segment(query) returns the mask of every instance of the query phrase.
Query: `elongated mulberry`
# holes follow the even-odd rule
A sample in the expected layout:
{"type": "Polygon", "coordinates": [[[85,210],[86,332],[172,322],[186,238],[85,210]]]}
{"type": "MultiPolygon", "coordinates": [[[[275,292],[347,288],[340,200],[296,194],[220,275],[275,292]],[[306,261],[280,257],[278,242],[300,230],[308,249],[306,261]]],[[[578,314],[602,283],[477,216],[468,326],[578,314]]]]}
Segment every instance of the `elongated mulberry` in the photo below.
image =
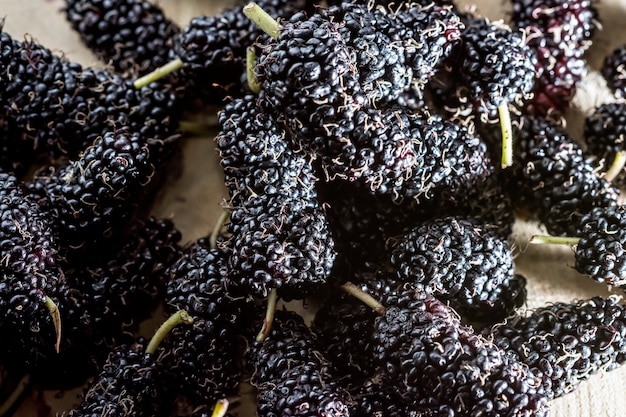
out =
{"type": "Polygon", "coordinates": [[[419,406],[445,406],[450,414],[495,416],[508,415],[547,415],[549,407],[547,395],[543,392],[539,379],[530,372],[527,366],[474,332],[471,328],[461,325],[459,320],[447,306],[430,295],[416,292],[414,297],[408,299],[403,303],[388,307],[385,314],[377,319],[374,335],[375,347],[374,356],[380,367],[379,375],[383,384],[406,401],[419,406]]]}
{"type": "Polygon", "coordinates": [[[172,47],[172,37],[180,32],[180,28],[167,17],[159,6],[148,1],[142,0],[118,0],[114,1],[102,0],[93,1],[75,0],[66,0],[64,10],[66,18],[74,30],[79,34],[81,39],[103,62],[112,66],[115,70],[123,73],[138,74],[152,70],[167,63],[169,58],[169,51],[172,47]]]}
{"type": "Polygon", "coordinates": [[[521,361],[528,365],[531,372],[539,378],[547,396],[551,399],[563,396],[574,391],[582,381],[592,378],[594,374],[615,369],[625,362],[626,324],[624,306],[617,296],[613,296],[606,298],[597,296],[592,298],[553,303],[532,309],[510,318],[505,322],[484,331],[485,336],[502,349],[513,354],[521,361]]]}
{"type": "Polygon", "coordinates": [[[314,187],[317,179],[308,154],[292,150],[288,132],[283,129],[271,115],[265,112],[259,107],[255,96],[248,96],[237,98],[226,104],[219,115],[220,129],[215,139],[219,150],[220,162],[225,177],[224,181],[229,191],[229,204],[233,206],[243,205],[248,198],[258,195],[283,195],[300,201],[314,201],[317,195],[314,187]]]}
{"type": "Polygon", "coordinates": [[[54,229],[59,235],[59,241],[65,247],[71,246],[78,247],[88,242],[96,241],[109,233],[112,229],[120,226],[130,218],[141,198],[142,192],[150,182],[154,172],[154,167],[150,160],[150,152],[149,145],[139,133],[132,133],[124,128],[116,131],[109,131],[97,140],[77,159],[57,170],[52,169],[41,172],[29,183],[29,190],[44,211],[48,212],[50,217],[54,222],[54,229]]]}
{"type": "Polygon", "coordinates": [[[279,415],[327,416],[345,417],[349,416],[349,399],[346,393],[333,381],[328,362],[316,345],[315,338],[300,316],[287,310],[276,312],[272,331],[262,343],[254,342],[250,345],[247,355],[247,365],[252,375],[251,383],[257,390],[257,409],[259,416],[264,417],[279,415]]]}
{"type": "Polygon", "coordinates": [[[514,160],[510,177],[510,189],[516,190],[512,195],[515,204],[526,207],[546,228],[550,234],[565,236],[578,236],[582,227],[581,218],[596,207],[612,208],[617,205],[619,190],[598,174],[595,167],[577,142],[560,126],[546,118],[536,117],[522,117],[515,129],[516,142],[514,150],[514,160]]]}
{"type": "Polygon", "coordinates": [[[395,114],[368,106],[366,96],[362,90],[350,50],[338,29],[338,24],[317,13],[308,18],[300,12],[284,25],[277,40],[267,44],[256,68],[261,89],[260,101],[267,110],[292,133],[295,149],[302,149],[319,158],[328,178],[362,179],[374,190],[379,189],[393,191],[391,184],[407,175],[415,160],[415,153],[408,132],[399,124],[395,123],[395,114]]]}

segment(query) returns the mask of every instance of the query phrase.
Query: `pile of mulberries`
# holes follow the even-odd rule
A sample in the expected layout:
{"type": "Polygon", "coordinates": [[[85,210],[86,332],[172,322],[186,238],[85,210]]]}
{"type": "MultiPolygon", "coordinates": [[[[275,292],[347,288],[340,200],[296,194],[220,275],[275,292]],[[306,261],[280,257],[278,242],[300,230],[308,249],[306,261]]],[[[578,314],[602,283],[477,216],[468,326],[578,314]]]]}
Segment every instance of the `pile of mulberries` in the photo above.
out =
{"type": "MultiPolygon", "coordinates": [[[[597,297],[525,310],[534,278],[518,270],[519,234],[514,226],[523,219],[574,245],[575,270],[615,289],[625,289],[626,217],[620,198],[621,175],[609,179],[602,171],[623,157],[622,103],[602,105],[586,118],[581,140],[559,123],[587,66],[583,55],[593,36],[598,15],[591,1],[514,0],[508,25],[457,7],[450,2],[282,1],[240,2],[212,16],[196,15],[183,25],[169,18],[167,10],[145,0],[65,0],[64,17],[104,66],[82,66],[35,39],[0,31],[0,109],[0,369],[13,379],[27,373],[38,389],[84,389],[67,415],[204,416],[248,385],[257,416],[363,417],[390,416],[547,416],[554,398],[567,394],[595,372],[615,369],[626,361],[622,301],[617,297],[597,297]],[[186,120],[200,108],[211,116],[214,139],[210,145],[220,169],[219,219],[212,225],[185,224],[153,214],[176,161],[185,132],[206,126],[186,120]],[[493,128],[496,112],[503,120],[502,137],[513,136],[511,165],[493,163],[507,151],[493,128]],[[145,320],[162,319],[158,329],[145,320]]],[[[188,201],[179,210],[206,210],[205,202],[188,201]]]]}

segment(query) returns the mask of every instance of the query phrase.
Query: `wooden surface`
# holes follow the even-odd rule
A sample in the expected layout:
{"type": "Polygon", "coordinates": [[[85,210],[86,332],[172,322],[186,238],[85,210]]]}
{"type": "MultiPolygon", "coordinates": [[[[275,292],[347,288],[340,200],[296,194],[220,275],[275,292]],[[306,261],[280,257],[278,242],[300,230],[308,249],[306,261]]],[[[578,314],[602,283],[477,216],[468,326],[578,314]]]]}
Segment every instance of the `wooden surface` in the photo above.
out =
{"type": "MultiPolygon", "coordinates": [[[[191,241],[205,234],[212,226],[220,212],[219,204],[225,194],[212,136],[185,138],[184,166],[181,175],[167,184],[153,210],[154,215],[172,218],[183,233],[184,241],[191,241]]],[[[609,294],[606,287],[579,274],[573,269],[574,257],[570,248],[529,246],[526,242],[538,229],[532,224],[518,223],[515,228],[516,265],[519,272],[527,276],[529,293],[527,307],[531,308],[552,301],[568,301],[592,296],[609,294]]],[[[4,30],[17,39],[27,34],[47,46],[86,66],[102,64],[80,43],[77,35],[71,30],[60,11],[62,0],[0,0],[0,16],[6,16],[4,30]]],[[[594,375],[573,393],[553,402],[552,417],[621,417],[626,415],[626,367],[604,374],[594,375]]],[[[604,56],[619,44],[626,42],[626,34],[622,24],[626,19],[626,3],[618,0],[600,0],[598,5],[604,29],[598,33],[588,56],[592,69],[596,69],[604,56]]],[[[17,416],[33,416],[60,415],[77,401],[80,389],[65,393],[31,391],[28,398],[18,412],[17,416]]],[[[601,102],[612,100],[595,73],[584,82],[567,123],[572,132],[578,132],[582,122],[581,116],[601,102]]],[[[162,0],[160,4],[171,19],[184,26],[191,17],[202,14],[211,14],[232,3],[207,0],[162,0]]],[[[483,0],[476,2],[479,10],[492,19],[505,18],[506,4],[483,0]]],[[[252,416],[254,412],[249,399],[249,388],[242,394],[242,402],[249,405],[241,408],[240,416],[252,416]]],[[[458,4],[470,4],[467,0],[458,4]]],[[[311,309],[305,312],[310,316],[311,309]]]]}

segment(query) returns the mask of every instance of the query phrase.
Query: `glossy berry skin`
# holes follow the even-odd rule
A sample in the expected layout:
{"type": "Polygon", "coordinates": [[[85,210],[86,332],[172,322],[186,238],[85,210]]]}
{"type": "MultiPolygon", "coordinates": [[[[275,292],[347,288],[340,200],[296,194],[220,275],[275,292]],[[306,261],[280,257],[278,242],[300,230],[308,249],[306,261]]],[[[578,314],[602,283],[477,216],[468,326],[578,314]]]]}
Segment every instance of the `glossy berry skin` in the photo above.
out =
{"type": "Polygon", "coordinates": [[[80,265],[75,261],[64,265],[68,282],[71,287],[74,310],[66,314],[67,331],[69,346],[82,343],[102,346],[119,344],[118,339],[122,333],[130,334],[137,330],[139,323],[147,318],[150,312],[155,308],[165,292],[165,284],[168,280],[165,272],[181,257],[182,249],[180,243],[182,237],[180,232],[170,220],[151,217],[141,220],[135,220],[129,227],[127,234],[116,239],[116,248],[108,253],[103,250],[99,251],[99,256],[80,265]]]}
{"type": "Polygon", "coordinates": [[[150,182],[154,172],[154,167],[150,160],[150,149],[144,138],[139,134],[123,129],[108,132],[97,140],[79,158],[56,170],[51,169],[47,172],[40,172],[29,185],[29,190],[37,200],[43,210],[48,212],[55,224],[55,228],[64,247],[78,247],[85,243],[97,240],[129,219],[140,200],[142,193],[150,182]]]}
{"type": "Polygon", "coordinates": [[[137,90],[132,80],[99,68],[86,68],[55,53],[45,46],[30,39],[18,42],[3,31],[0,35],[0,41],[3,51],[0,61],[0,70],[12,76],[3,81],[0,102],[3,117],[18,134],[19,140],[28,144],[31,155],[43,154],[55,157],[62,155],[74,158],[107,131],[126,127],[139,133],[154,144],[152,156],[157,161],[167,153],[168,145],[175,140],[179,112],[176,91],[171,85],[156,82],[137,90]]]}
{"type": "Polygon", "coordinates": [[[596,168],[577,142],[560,126],[546,118],[536,117],[522,117],[519,124],[514,130],[516,141],[514,149],[514,159],[510,179],[513,200],[519,205],[524,206],[545,226],[550,234],[565,236],[579,236],[582,225],[580,218],[596,207],[611,208],[617,205],[619,190],[597,174],[596,168]]]}
{"type": "Polygon", "coordinates": [[[626,317],[623,304],[615,297],[598,297],[568,302],[559,302],[536,308],[512,317],[505,323],[499,324],[485,331],[485,335],[501,348],[517,356],[519,360],[527,364],[532,372],[539,377],[550,400],[574,392],[582,381],[593,378],[593,375],[618,368],[625,361],[626,337],[626,317]]]}
{"type": "Polygon", "coordinates": [[[235,206],[243,205],[250,198],[256,195],[283,195],[298,200],[314,202],[317,196],[314,186],[318,180],[309,157],[305,154],[292,149],[288,132],[283,129],[274,117],[266,112],[259,106],[255,96],[248,95],[241,98],[236,98],[226,104],[219,114],[220,129],[215,139],[219,150],[220,164],[224,173],[224,181],[229,193],[229,204],[235,206]]]}
{"type": "Polygon", "coordinates": [[[624,65],[626,62],[626,45],[619,45],[608,55],[603,60],[600,72],[606,81],[608,86],[617,98],[626,98],[626,86],[624,69],[624,65]]]}
{"type": "Polygon", "coordinates": [[[465,318],[472,320],[489,320],[493,322],[506,317],[525,302],[526,293],[524,285],[512,292],[512,283],[515,279],[512,250],[505,239],[481,226],[481,224],[461,217],[441,217],[428,221],[408,230],[401,236],[391,252],[391,264],[397,269],[400,280],[408,283],[418,290],[433,294],[442,301],[447,302],[465,318]]]}
{"type": "MultiPolygon", "coordinates": [[[[610,169],[618,153],[625,150],[624,138],[626,133],[626,104],[618,101],[601,104],[594,109],[592,113],[585,118],[583,128],[583,136],[586,149],[588,153],[599,158],[599,164],[602,164],[604,170],[610,169]]],[[[618,186],[624,183],[626,177],[621,171],[611,182],[618,186]]]]}
{"type": "Polygon", "coordinates": [[[47,298],[51,299],[60,311],[64,309],[69,289],[60,266],[60,258],[57,235],[49,218],[37,203],[30,199],[23,182],[19,180],[11,173],[0,171],[0,259],[0,331],[7,337],[0,349],[0,355],[4,358],[13,357],[10,366],[22,366],[29,370],[46,355],[54,353],[56,338],[55,330],[51,313],[45,303],[47,298]]]}
{"type": "Polygon", "coordinates": [[[371,189],[383,192],[393,192],[394,182],[400,181],[412,166],[415,160],[415,153],[408,132],[399,124],[395,123],[395,114],[368,106],[350,49],[341,35],[337,24],[319,13],[308,18],[302,14],[296,14],[284,27],[276,41],[267,44],[256,68],[262,90],[259,96],[261,104],[280,121],[292,135],[294,148],[302,150],[319,159],[326,177],[365,181],[371,189]]]}
{"type": "Polygon", "coordinates": [[[351,392],[353,402],[349,412],[353,416],[360,416],[373,417],[381,415],[392,417],[403,417],[407,416],[416,417],[442,417],[450,415],[450,411],[442,406],[425,407],[410,405],[393,393],[388,392],[385,388],[378,383],[370,380],[366,382],[351,392]]]}
{"type": "Polygon", "coordinates": [[[163,370],[156,355],[144,353],[147,343],[145,339],[140,338],[131,344],[119,345],[111,352],[97,377],[91,382],[78,406],[67,414],[72,417],[111,415],[112,416],[165,416],[169,414],[172,399],[163,388],[167,386],[162,383],[163,370]]]}
{"type": "Polygon", "coordinates": [[[474,135],[464,126],[444,118],[440,115],[426,111],[399,113],[404,117],[400,119],[409,127],[415,148],[420,149],[416,163],[411,170],[411,174],[399,187],[400,199],[412,199],[421,204],[433,204],[439,207],[448,206],[461,199],[465,194],[474,193],[483,187],[495,169],[486,145],[479,137],[474,135]]]}
{"type": "Polygon", "coordinates": [[[576,262],[575,266],[578,271],[589,276],[596,281],[605,282],[608,286],[626,289],[626,282],[624,278],[626,271],[626,265],[623,260],[626,247],[626,234],[623,229],[626,224],[626,212],[623,206],[611,208],[595,208],[581,218],[580,240],[576,246],[575,254],[576,262]]]}
{"type": "Polygon", "coordinates": [[[584,53],[590,45],[599,21],[599,14],[593,0],[578,0],[574,1],[562,0],[516,0],[512,2],[511,21],[512,28],[525,31],[528,46],[535,51],[537,57],[536,66],[537,75],[533,92],[534,97],[527,102],[525,107],[527,115],[548,116],[559,120],[566,112],[579,84],[588,71],[584,53]]]}
{"type": "Polygon", "coordinates": [[[242,373],[237,337],[239,333],[238,324],[247,321],[242,298],[237,298],[227,292],[225,285],[227,272],[225,252],[209,246],[206,239],[200,239],[186,246],[176,263],[169,268],[165,295],[166,311],[173,313],[179,310],[185,310],[195,319],[191,326],[180,326],[172,330],[170,339],[165,341],[170,353],[165,359],[168,370],[168,380],[173,390],[195,406],[214,403],[218,399],[235,392],[239,384],[242,373]]]}
{"type": "MultiPolygon", "coordinates": [[[[193,17],[172,39],[172,47],[169,51],[169,60],[179,59],[183,60],[183,67],[173,75],[174,82],[182,88],[182,92],[187,99],[200,99],[207,103],[222,105],[226,99],[243,96],[250,93],[246,76],[246,48],[260,42],[265,42],[269,37],[242,12],[246,2],[239,2],[211,16],[202,15],[193,17]]],[[[296,12],[302,10],[305,6],[301,0],[261,0],[256,3],[271,16],[277,19],[287,19],[296,12]]]]}
{"type": "Polygon", "coordinates": [[[300,299],[319,290],[328,279],[336,255],[332,238],[322,208],[314,201],[292,199],[287,196],[260,195],[246,201],[244,205],[232,209],[230,222],[227,226],[230,234],[229,238],[223,242],[222,249],[227,252],[229,277],[227,283],[227,290],[238,296],[255,297],[264,298],[273,289],[277,289],[280,296],[285,299],[300,299]]]}
{"type": "Polygon", "coordinates": [[[368,99],[373,103],[385,103],[393,101],[404,91],[410,88],[413,77],[413,70],[406,61],[405,48],[390,37],[395,23],[391,16],[382,9],[371,8],[366,5],[354,3],[343,3],[339,5],[321,11],[325,16],[337,22],[342,22],[338,29],[343,39],[356,56],[356,63],[359,73],[359,82],[368,99]]]}
{"type": "Polygon", "coordinates": [[[163,297],[166,278],[165,270],[177,260],[181,251],[180,244],[181,234],[170,220],[150,217],[133,221],[128,227],[127,233],[108,243],[109,247],[97,248],[97,254],[91,254],[80,259],[64,260],[60,263],[69,289],[62,304],[61,314],[62,326],[62,337],[59,354],[48,349],[44,351],[32,375],[37,384],[48,389],[64,389],[77,387],[99,371],[112,347],[133,341],[133,335],[138,329],[141,322],[149,317],[163,297]]]}
{"type": "Polygon", "coordinates": [[[32,278],[21,274],[15,274],[1,273],[0,282],[0,330],[7,338],[0,348],[0,356],[8,369],[13,369],[19,372],[32,371],[43,361],[56,355],[56,349],[57,333],[51,312],[45,304],[46,298],[50,298],[56,305],[59,312],[64,312],[67,308],[66,302],[70,295],[70,288],[61,275],[48,275],[44,286],[35,286],[32,278]]]}
{"type": "Polygon", "coordinates": [[[329,371],[329,364],[317,346],[315,339],[301,317],[295,313],[285,310],[276,312],[271,332],[263,342],[251,342],[247,356],[247,364],[252,376],[250,383],[257,388],[257,411],[259,416],[275,417],[284,415],[311,416],[326,416],[345,417],[349,416],[348,399],[345,392],[337,387],[329,371]]]}
{"type": "Polygon", "coordinates": [[[51,138],[51,121],[66,118],[66,106],[82,101],[80,93],[73,97],[70,92],[75,86],[73,75],[75,71],[79,70],[80,66],[71,64],[44,46],[27,37],[21,41],[13,38],[3,31],[0,35],[0,46],[2,46],[2,54],[0,60],[0,69],[6,76],[1,83],[0,103],[5,124],[10,122],[13,135],[19,137],[18,143],[28,143],[29,151],[34,154],[42,149],[46,151],[51,138]]]}
{"type": "Polygon", "coordinates": [[[237,334],[232,324],[228,325],[211,320],[197,319],[189,326],[179,326],[171,331],[170,340],[163,343],[169,354],[163,361],[167,369],[165,380],[170,390],[185,398],[187,404],[198,406],[205,404],[210,404],[223,397],[236,394],[242,375],[241,352],[243,348],[238,345],[237,334]]]}
{"type": "Polygon", "coordinates": [[[529,48],[522,33],[512,29],[500,21],[493,21],[479,16],[463,15],[462,21],[464,25],[460,32],[460,42],[454,46],[441,71],[433,76],[433,81],[427,86],[433,101],[438,108],[458,119],[463,120],[470,118],[478,124],[488,124],[490,129],[499,121],[498,106],[507,106],[514,113],[531,97],[530,93],[534,86],[536,75],[536,58],[534,50],[529,48]]]}
{"type": "Polygon", "coordinates": [[[46,275],[53,275],[57,264],[57,237],[49,219],[37,204],[27,193],[25,184],[9,172],[0,171],[0,257],[3,261],[0,267],[1,272],[24,274],[31,277],[36,285],[43,287],[46,281],[46,275]]]}
{"type": "Polygon", "coordinates": [[[257,102],[253,95],[232,100],[219,115],[221,126],[216,139],[229,196],[228,204],[232,209],[230,222],[228,228],[231,235],[221,243],[224,251],[228,253],[228,271],[227,288],[238,296],[266,297],[271,289],[278,289],[283,298],[300,298],[318,289],[326,280],[334,260],[333,242],[329,232],[324,212],[317,198],[317,193],[314,186],[317,179],[307,154],[294,152],[287,138],[288,134],[257,102]]]}
{"type": "MultiPolygon", "coordinates": [[[[322,350],[332,365],[335,379],[351,391],[356,389],[375,375],[376,366],[373,360],[373,352],[372,333],[374,329],[374,322],[379,315],[373,309],[351,295],[340,289],[333,287],[331,293],[322,303],[316,312],[311,328],[316,336],[322,350]]],[[[392,274],[386,271],[367,271],[342,274],[338,277],[333,277],[337,283],[350,282],[385,306],[396,300],[402,292],[403,283],[392,274]]]]}
{"type": "Polygon", "coordinates": [[[405,94],[420,97],[425,83],[429,80],[452,50],[452,46],[458,41],[461,25],[459,17],[448,8],[438,5],[402,4],[393,10],[357,2],[346,2],[323,10],[323,14],[336,22],[341,22],[339,29],[342,37],[355,56],[361,87],[370,102],[378,106],[398,102],[405,94]]]}
{"type": "Polygon", "coordinates": [[[456,315],[444,304],[438,301],[431,295],[416,293],[414,297],[388,308],[383,316],[376,320],[374,336],[375,345],[374,356],[379,365],[381,382],[404,400],[418,406],[441,406],[451,414],[496,416],[547,415],[549,405],[537,377],[533,376],[525,365],[477,334],[469,327],[461,325],[456,315]]]}
{"type": "Polygon", "coordinates": [[[167,63],[169,52],[172,46],[172,37],[180,32],[180,28],[164,15],[163,11],[159,6],[143,0],[100,0],[94,1],[72,0],[66,0],[64,10],[67,21],[79,35],[84,44],[92,50],[102,61],[112,66],[115,71],[141,75],[167,63]]]}

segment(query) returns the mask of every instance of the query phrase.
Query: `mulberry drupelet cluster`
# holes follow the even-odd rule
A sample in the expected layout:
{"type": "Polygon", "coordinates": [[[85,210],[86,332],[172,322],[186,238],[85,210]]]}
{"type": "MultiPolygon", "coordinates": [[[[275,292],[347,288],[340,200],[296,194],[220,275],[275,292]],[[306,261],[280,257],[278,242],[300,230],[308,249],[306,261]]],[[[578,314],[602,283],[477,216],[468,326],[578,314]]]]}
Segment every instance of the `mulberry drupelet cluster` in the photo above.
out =
{"type": "Polygon", "coordinates": [[[624,306],[616,296],[606,297],[597,296],[588,299],[576,300],[569,302],[558,302],[521,313],[500,324],[484,331],[485,336],[502,349],[511,353],[528,366],[531,372],[539,378],[546,394],[551,399],[560,397],[575,390],[581,382],[600,372],[614,369],[624,363],[626,327],[624,306]]]}
{"type": "Polygon", "coordinates": [[[314,187],[317,178],[308,157],[293,150],[288,139],[288,133],[278,125],[273,117],[262,110],[254,96],[246,96],[230,102],[220,113],[221,129],[216,138],[229,195],[228,206],[230,218],[227,228],[230,235],[220,243],[222,249],[228,253],[227,264],[230,272],[226,284],[230,291],[241,296],[265,297],[275,288],[284,299],[301,298],[317,290],[326,282],[335,258],[334,245],[323,210],[317,198],[317,193],[314,187]]]}
{"type": "Polygon", "coordinates": [[[140,134],[127,129],[122,129],[115,131],[110,131],[98,139],[81,154],[80,158],[56,170],[52,169],[41,172],[29,183],[29,190],[40,206],[55,221],[54,230],[59,234],[63,247],[78,247],[102,238],[108,234],[111,228],[118,227],[133,214],[133,209],[141,200],[142,192],[154,174],[154,166],[151,162],[149,146],[140,134]]]}
{"type": "Polygon", "coordinates": [[[66,18],[70,25],[80,36],[82,41],[103,61],[119,72],[125,73],[138,74],[152,70],[167,63],[169,56],[169,51],[172,47],[172,38],[179,33],[180,29],[177,25],[167,18],[160,7],[148,1],[142,0],[118,0],[114,1],[106,0],[89,1],[79,0],[66,0],[64,10],[66,18]]]}
{"type": "Polygon", "coordinates": [[[625,71],[626,55],[626,45],[619,45],[608,55],[603,60],[600,72],[606,81],[608,86],[617,98],[626,98],[626,75],[625,71]]]}
{"type": "Polygon", "coordinates": [[[411,284],[417,290],[432,294],[443,301],[447,302],[466,319],[496,321],[503,319],[509,315],[526,300],[525,280],[514,273],[513,252],[506,240],[495,233],[482,228],[480,224],[464,218],[452,217],[441,217],[421,224],[405,232],[391,250],[391,264],[398,270],[398,279],[411,284]]]}
{"type": "Polygon", "coordinates": [[[525,33],[528,46],[536,52],[536,81],[532,92],[534,97],[525,105],[526,114],[560,119],[566,112],[579,84],[588,71],[584,55],[590,44],[599,22],[599,15],[594,0],[578,0],[574,1],[560,0],[514,0],[510,18],[512,26],[517,30],[521,30],[525,33]]]}
{"type": "Polygon", "coordinates": [[[373,336],[375,344],[374,357],[382,371],[379,375],[384,386],[411,404],[422,407],[441,406],[450,414],[495,416],[504,415],[547,415],[549,406],[538,377],[534,376],[526,365],[477,334],[470,328],[462,325],[451,309],[431,295],[416,292],[414,296],[387,308],[385,314],[377,319],[373,336]]]}
{"type": "Polygon", "coordinates": [[[258,413],[259,417],[267,417],[277,415],[294,415],[313,416],[326,415],[340,417],[348,417],[350,400],[346,393],[334,382],[328,361],[324,358],[311,331],[300,316],[287,310],[278,310],[276,314],[271,332],[263,342],[252,342],[246,355],[251,377],[250,383],[257,388],[258,413]]]}
{"type": "Polygon", "coordinates": [[[607,180],[599,176],[595,166],[576,141],[560,126],[547,118],[535,117],[522,117],[515,130],[515,134],[517,138],[513,164],[510,178],[512,187],[516,190],[514,198],[518,207],[526,207],[546,228],[550,234],[565,236],[578,236],[583,225],[581,218],[596,207],[609,208],[618,206],[619,189],[610,184],[607,180]]]}
{"type": "MultiPolygon", "coordinates": [[[[619,102],[611,102],[599,105],[585,118],[583,128],[583,137],[587,152],[592,155],[597,157],[603,166],[602,170],[606,172],[605,176],[609,179],[608,175],[616,164],[621,168],[620,163],[620,156],[626,149],[625,139],[626,127],[626,120],[624,116],[626,108],[626,103],[617,101],[619,102]]],[[[619,186],[623,184],[625,180],[625,176],[620,168],[619,172],[610,179],[611,183],[619,186]]]]}
{"type": "Polygon", "coordinates": [[[182,326],[172,329],[170,338],[165,343],[170,353],[165,360],[168,368],[168,383],[173,391],[186,398],[187,402],[196,406],[210,404],[226,395],[236,392],[242,375],[237,337],[240,332],[238,326],[244,324],[248,316],[244,312],[243,298],[236,298],[226,291],[225,281],[228,271],[226,263],[226,253],[214,247],[205,239],[200,239],[186,246],[176,263],[169,268],[165,295],[166,311],[172,314],[179,310],[186,310],[194,319],[194,323],[189,326],[182,326]]]}

